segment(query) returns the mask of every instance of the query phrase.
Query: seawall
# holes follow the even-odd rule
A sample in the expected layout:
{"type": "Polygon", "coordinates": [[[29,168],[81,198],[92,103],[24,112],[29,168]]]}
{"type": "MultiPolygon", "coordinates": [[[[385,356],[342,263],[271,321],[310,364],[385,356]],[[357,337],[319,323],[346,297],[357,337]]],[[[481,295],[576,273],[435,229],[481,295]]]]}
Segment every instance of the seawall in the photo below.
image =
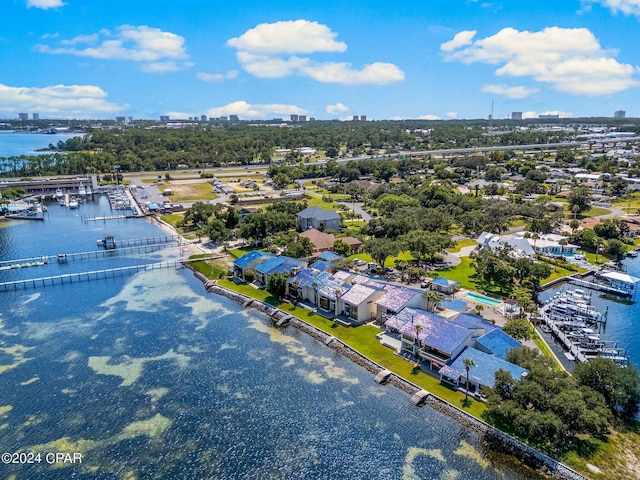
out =
{"type": "MultiPolygon", "coordinates": [[[[454,419],[464,426],[477,432],[481,435],[484,442],[491,450],[504,454],[511,455],[533,469],[544,472],[550,478],[560,480],[587,480],[587,478],[563,464],[479,419],[470,415],[462,410],[430,393],[425,403],[436,410],[454,419]]],[[[328,333],[306,322],[295,317],[290,317],[288,324],[306,333],[371,372],[374,376],[384,368],[328,333]]],[[[290,315],[276,307],[212,283],[204,276],[196,272],[196,276],[205,283],[207,292],[217,294],[235,301],[245,308],[253,308],[264,313],[277,320],[290,315]]],[[[423,389],[393,373],[387,382],[411,395],[423,389]]]]}

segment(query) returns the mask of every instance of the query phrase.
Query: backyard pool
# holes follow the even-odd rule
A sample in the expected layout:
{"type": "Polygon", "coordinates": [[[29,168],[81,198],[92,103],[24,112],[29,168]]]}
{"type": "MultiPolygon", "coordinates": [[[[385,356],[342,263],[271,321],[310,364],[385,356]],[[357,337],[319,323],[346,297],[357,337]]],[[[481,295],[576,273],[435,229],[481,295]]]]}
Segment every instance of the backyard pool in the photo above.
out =
{"type": "Polygon", "coordinates": [[[468,292],[461,297],[486,305],[491,306],[496,306],[501,304],[501,301],[492,299],[482,295],[477,294],[472,292],[468,292]]]}

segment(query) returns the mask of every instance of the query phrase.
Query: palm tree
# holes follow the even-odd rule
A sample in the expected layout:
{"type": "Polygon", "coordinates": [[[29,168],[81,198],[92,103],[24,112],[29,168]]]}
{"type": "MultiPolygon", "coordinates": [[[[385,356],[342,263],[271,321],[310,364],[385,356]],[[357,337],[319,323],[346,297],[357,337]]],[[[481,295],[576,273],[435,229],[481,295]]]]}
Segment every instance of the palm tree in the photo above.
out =
{"type": "Polygon", "coordinates": [[[541,236],[537,233],[533,233],[531,236],[531,237],[533,240],[533,247],[535,253],[536,243],[537,241],[540,237],[541,236]]]}
{"type": "Polygon", "coordinates": [[[576,220],[577,214],[580,210],[580,207],[576,204],[574,204],[572,208],[572,212],[574,213],[574,220],[576,220]]]}
{"type": "Polygon", "coordinates": [[[423,296],[427,302],[427,309],[431,311],[435,311],[440,302],[441,302],[445,299],[445,295],[443,293],[433,290],[427,290],[423,295],[423,296]]]}
{"type": "Polygon", "coordinates": [[[468,399],[469,383],[469,374],[470,368],[471,368],[475,366],[475,364],[473,360],[469,358],[465,358],[463,362],[466,370],[466,382],[465,397],[465,401],[469,400],[468,399]]]}
{"type": "Polygon", "coordinates": [[[568,244],[568,241],[565,239],[561,239],[559,242],[559,243],[561,247],[561,256],[564,256],[564,246],[568,244]]]}
{"type": "Polygon", "coordinates": [[[483,305],[478,303],[478,305],[477,303],[474,309],[475,314],[476,312],[476,315],[481,316],[482,311],[484,310],[484,306],[483,305]]]}
{"type": "Polygon", "coordinates": [[[413,327],[415,328],[416,336],[416,340],[417,348],[414,347],[414,355],[417,359],[418,355],[418,352],[421,346],[421,341],[420,343],[419,335],[422,330],[422,326],[418,324],[417,324],[413,327]]]}

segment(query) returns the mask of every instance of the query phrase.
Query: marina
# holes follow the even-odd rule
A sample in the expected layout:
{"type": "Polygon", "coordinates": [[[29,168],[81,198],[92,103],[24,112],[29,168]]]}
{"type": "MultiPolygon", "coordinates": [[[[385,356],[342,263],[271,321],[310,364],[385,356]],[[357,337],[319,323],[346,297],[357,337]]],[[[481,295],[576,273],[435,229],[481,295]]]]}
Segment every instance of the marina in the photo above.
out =
{"type": "Polygon", "coordinates": [[[607,323],[608,311],[602,313],[590,304],[592,292],[580,289],[572,289],[555,293],[540,310],[540,318],[544,324],[544,331],[553,335],[565,350],[565,357],[570,361],[584,362],[597,356],[609,358],[618,364],[625,365],[629,362],[629,357],[625,348],[619,346],[617,340],[606,340],[594,329],[599,329],[607,323]]]}

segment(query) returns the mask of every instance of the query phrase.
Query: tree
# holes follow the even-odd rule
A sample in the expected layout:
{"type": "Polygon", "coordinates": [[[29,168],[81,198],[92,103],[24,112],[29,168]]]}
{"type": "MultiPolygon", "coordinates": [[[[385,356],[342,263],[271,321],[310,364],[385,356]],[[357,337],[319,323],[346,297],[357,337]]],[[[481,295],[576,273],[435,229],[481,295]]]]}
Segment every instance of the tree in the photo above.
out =
{"type": "Polygon", "coordinates": [[[621,241],[617,239],[611,239],[606,241],[606,245],[605,250],[608,255],[612,256],[619,261],[625,258],[627,250],[626,245],[621,241]]]}
{"type": "Polygon", "coordinates": [[[347,243],[340,239],[336,239],[334,243],[333,250],[335,253],[340,255],[347,256],[351,253],[351,249],[349,245],[347,243]]]}
{"type": "Polygon", "coordinates": [[[475,362],[471,359],[466,357],[463,361],[465,367],[466,373],[466,382],[465,397],[465,401],[469,400],[468,399],[469,383],[469,376],[470,368],[471,368],[475,366],[475,362]]]}
{"type": "Polygon", "coordinates": [[[579,186],[572,189],[572,190],[567,197],[567,200],[569,207],[574,214],[584,212],[591,208],[591,194],[588,188],[584,186],[579,186]],[[577,211],[573,208],[577,206],[577,211]]]}
{"type": "Polygon", "coordinates": [[[526,318],[512,318],[508,320],[502,330],[507,334],[518,340],[529,340],[531,337],[531,326],[529,322],[526,318]]]}
{"type": "Polygon", "coordinates": [[[423,295],[423,296],[427,302],[427,309],[431,311],[435,311],[440,303],[445,299],[445,295],[443,293],[433,290],[427,290],[423,295]]]}
{"type": "Polygon", "coordinates": [[[267,276],[266,290],[273,295],[279,299],[280,299],[286,294],[287,284],[287,277],[280,272],[276,272],[267,276]]]}
{"type": "Polygon", "coordinates": [[[388,257],[397,255],[400,251],[400,246],[398,242],[387,239],[375,238],[366,242],[363,247],[365,251],[370,254],[374,261],[376,261],[383,269],[385,261],[388,257]]]}

